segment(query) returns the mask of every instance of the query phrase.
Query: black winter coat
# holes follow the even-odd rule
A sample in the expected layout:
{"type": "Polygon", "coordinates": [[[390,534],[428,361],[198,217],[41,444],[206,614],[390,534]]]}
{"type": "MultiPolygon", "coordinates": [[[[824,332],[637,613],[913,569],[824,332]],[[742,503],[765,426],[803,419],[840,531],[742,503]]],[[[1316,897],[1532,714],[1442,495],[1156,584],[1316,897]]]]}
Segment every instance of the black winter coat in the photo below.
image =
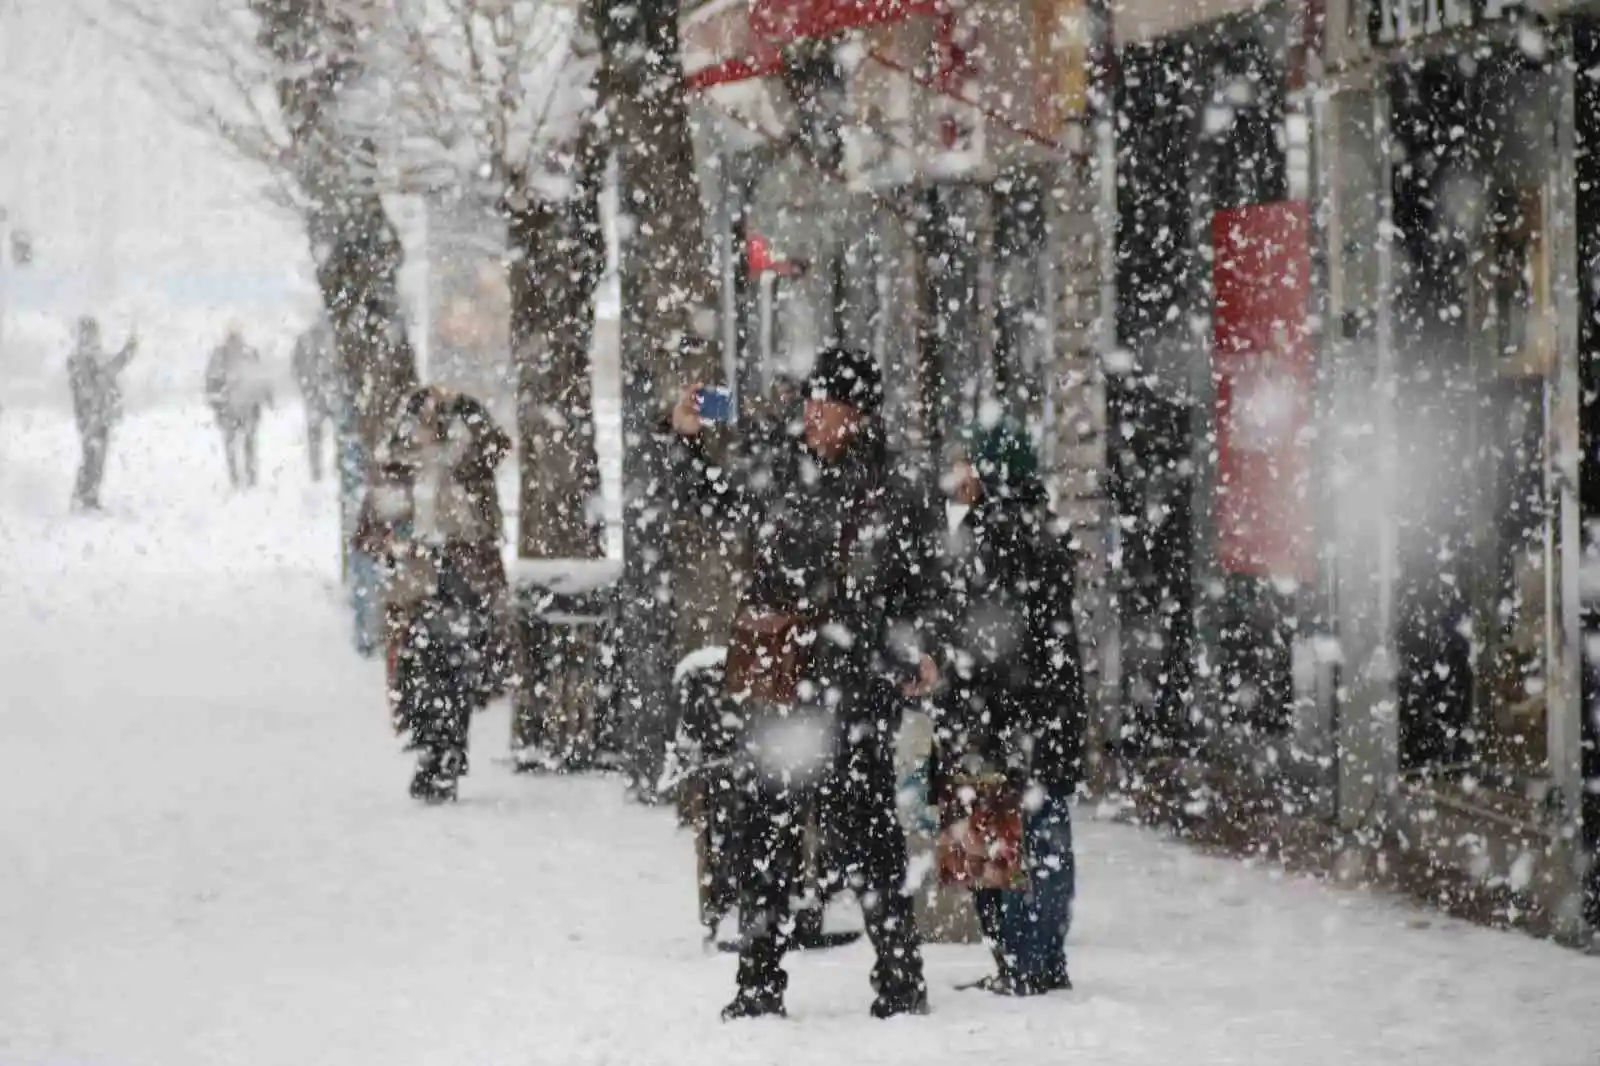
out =
{"type": "Polygon", "coordinates": [[[1081,778],[1087,709],[1074,608],[1073,556],[1063,537],[1056,533],[1043,502],[988,500],[971,509],[952,536],[945,569],[946,593],[942,623],[948,687],[940,702],[936,788],[962,757],[974,754],[990,767],[1005,769],[1018,783],[1034,781],[1055,792],[1072,790],[1081,778]]]}
{"type": "Polygon", "coordinates": [[[701,440],[686,441],[685,490],[717,513],[730,530],[730,549],[738,554],[741,603],[758,607],[818,614],[823,623],[806,673],[826,699],[829,689],[839,693],[842,723],[856,733],[862,725],[887,733],[897,727],[901,684],[915,677],[938,588],[934,543],[937,527],[928,494],[892,466],[882,447],[864,440],[838,463],[819,461],[800,440],[798,412],[793,420],[762,419],[745,430],[744,446],[721,467],[707,460],[701,440]]]}

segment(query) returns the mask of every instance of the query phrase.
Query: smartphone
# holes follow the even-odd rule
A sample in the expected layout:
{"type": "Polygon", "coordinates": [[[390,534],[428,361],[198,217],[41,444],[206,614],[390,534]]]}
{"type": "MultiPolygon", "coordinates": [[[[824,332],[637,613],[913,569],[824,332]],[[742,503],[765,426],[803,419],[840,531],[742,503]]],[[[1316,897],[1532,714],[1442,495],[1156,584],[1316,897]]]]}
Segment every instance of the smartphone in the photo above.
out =
{"type": "Polygon", "coordinates": [[[731,390],[721,387],[704,387],[696,390],[697,413],[702,420],[715,423],[731,423],[733,416],[733,402],[731,390]]]}

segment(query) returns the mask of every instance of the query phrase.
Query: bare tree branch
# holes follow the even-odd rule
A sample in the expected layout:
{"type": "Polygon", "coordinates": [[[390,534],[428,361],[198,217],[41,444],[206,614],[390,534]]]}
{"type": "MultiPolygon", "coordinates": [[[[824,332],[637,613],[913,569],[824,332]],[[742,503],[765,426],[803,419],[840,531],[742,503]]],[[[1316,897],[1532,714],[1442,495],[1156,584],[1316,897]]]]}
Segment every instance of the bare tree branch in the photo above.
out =
{"type": "Polygon", "coordinates": [[[267,178],[265,193],[270,201],[297,210],[305,196],[296,185],[287,156],[290,148],[281,125],[263,111],[258,91],[265,83],[260,64],[248,63],[246,43],[217,22],[214,11],[191,18],[158,0],[108,0],[93,11],[83,0],[73,0],[78,15],[132,60],[141,84],[187,124],[215,137],[241,160],[255,165],[267,178]],[[255,84],[247,77],[256,74],[255,84]]]}

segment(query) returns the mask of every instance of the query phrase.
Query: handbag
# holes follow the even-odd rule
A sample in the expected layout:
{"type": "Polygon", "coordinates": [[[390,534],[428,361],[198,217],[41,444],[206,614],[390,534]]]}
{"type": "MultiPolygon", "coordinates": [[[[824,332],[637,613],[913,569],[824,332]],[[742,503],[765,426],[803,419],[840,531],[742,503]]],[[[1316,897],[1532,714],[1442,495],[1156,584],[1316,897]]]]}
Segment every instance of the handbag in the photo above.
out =
{"type": "MultiPolygon", "coordinates": [[[[826,621],[826,608],[805,612],[747,604],[740,606],[733,623],[725,665],[723,693],[742,709],[741,747],[760,775],[788,785],[812,783],[834,762],[839,736],[837,707],[818,693],[809,692],[806,678],[822,624],[826,621]]],[[[848,521],[841,530],[834,563],[834,581],[842,586],[845,567],[858,530],[848,521]]]]}
{"type": "Polygon", "coordinates": [[[748,606],[740,609],[734,620],[725,668],[724,694],[740,701],[752,700],[785,706],[797,703],[801,683],[818,631],[798,612],[765,610],[748,606]]]}
{"type": "Polygon", "coordinates": [[[741,718],[738,747],[741,756],[760,776],[786,787],[812,782],[833,763],[838,734],[837,712],[809,691],[804,677],[819,630],[808,617],[797,613],[744,608],[735,619],[725,667],[724,694],[733,699],[741,718]]]}
{"type": "MultiPolygon", "coordinates": [[[[800,689],[825,613],[816,611],[809,613],[745,604],[737,611],[732,627],[725,667],[723,694],[741,702],[751,700],[781,706],[794,706],[801,698],[800,689]]],[[[858,531],[851,521],[842,527],[833,566],[835,583],[842,586],[849,555],[858,531]]]]}
{"type": "Polygon", "coordinates": [[[936,859],[941,884],[976,890],[1022,890],[1028,887],[1024,857],[1022,795],[1002,773],[981,773],[952,777],[940,805],[940,829],[936,847],[936,859]]]}

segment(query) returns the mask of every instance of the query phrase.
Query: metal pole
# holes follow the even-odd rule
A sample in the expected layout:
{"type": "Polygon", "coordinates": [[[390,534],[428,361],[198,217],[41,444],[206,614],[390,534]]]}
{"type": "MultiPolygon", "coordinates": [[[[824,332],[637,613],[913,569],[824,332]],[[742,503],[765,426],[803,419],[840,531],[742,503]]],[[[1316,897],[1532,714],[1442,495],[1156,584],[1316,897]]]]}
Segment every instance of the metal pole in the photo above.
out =
{"type": "MultiPolygon", "coordinates": [[[[1330,241],[1337,238],[1335,200],[1330,188],[1338,161],[1330,118],[1334,111],[1308,80],[1293,96],[1293,113],[1300,115],[1306,127],[1304,187],[1296,189],[1293,169],[1290,174],[1290,198],[1304,197],[1310,206],[1311,231],[1311,351],[1314,359],[1312,425],[1327,426],[1336,407],[1336,369],[1330,365],[1339,353],[1337,324],[1330,322],[1336,304],[1331,291],[1330,241]]],[[[1313,605],[1313,633],[1339,639],[1336,553],[1328,549],[1337,543],[1337,502],[1333,488],[1333,457],[1326,446],[1312,445],[1309,465],[1315,509],[1313,513],[1313,538],[1316,545],[1316,586],[1308,598],[1313,605]]],[[[1315,654],[1317,684],[1313,690],[1320,728],[1319,753],[1328,756],[1328,773],[1319,780],[1328,805],[1324,813],[1336,825],[1342,815],[1340,807],[1340,706],[1338,664],[1332,665],[1333,683],[1323,691],[1322,657],[1315,654]]]]}
{"type": "Polygon", "coordinates": [[[1371,729],[1382,732],[1381,742],[1368,749],[1380,752],[1381,764],[1368,766],[1368,776],[1379,790],[1378,797],[1393,795],[1389,785],[1398,771],[1399,743],[1399,710],[1395,684],[1397,676],[1395,593],[1398,565],[1398,534],[1395,511],[1397,503],[1398,449],[1395,409],[1396,378],[1393,345],[1394,228],[1393,223],[1393,173],[1390,95],[1381,83],[1372,92],[1373,143],[1377,154],[1377,285],[1374,301],[1376,353],[1374,389],[1380,501],[1378,539],[1377,639],[1370,667],[1379,695],[1372,703],[1371,729]]]}
{"type": "Polygon", "coordinates": [[[8,212],[4,206],[0,204],[0,366],[3,366],[6,352],[5,343],[5,331],[7,311],[8,279],[7,271],[9,240],[8,212]]]}
{"type": "Polygon", "coordinates": [[[413,344],[417,359],[419,381],[432,381],[433,318],[432,297],[432,239],[428,199],[421,195],[417,199],[417,234],[420,259],[418,269],[418,290],[416,296],[416,325],[413,344]]]}
{"type": "MultiPolygon", "coordinates": [[[[1116,58],[1113,14],[1109,0],[1085,0],[1084,9],[1089,28],[1087,47],[1089,64],[1085,124],[1090,134],[1090,170],[1095,195],[1094,214],[1099,290],[1090,332],[1094,339],[1094,368],[1091,395],[1095,397],[1098,430],[1103,443],[1098,482],[1098,537],[1089,605],[1097,688],[1092,697],[1099,729],[1107,730],[1121,713],[1123,685],[1121,610],[1122,582],[1120,529],[1111,492],[1110,389],[1104,361],[1118,346],[1117,262],[1119,231],[1116,119],[1121,70],[1116,58]]],[[[1095,736],[1099,751],[1104,735],[1095,736]]]]}
{"type": "Polygon", "coordinates": [[[1551,264],[1551,303],[1556,325],[1556,368],[1547,390],[1547,410],[1555,423],[1547,427],[1546,483],[1549,503],[1546,522],[1547,552],[1547,733],[1549,768],[1553,793],[1549,809],[1557,823],[1551,827],[1570,850],[1571,895],[1580,899],[1587,867],[1579,821],[1583,802],[1582,743],[1582,626],[1579,579],[1581,564],[1581,524],[1579,487],[1580,437],[1579,312],[1575,93],[1571,27],[1564,27],[1550,69],[1556,159],[1548,174],[1544,226],[1551,264]]]}
{"type": "Polygon", "coordinates": [[[733,157],[724,150],[710,161],[717,176],[717,195],[712,206],[711,227],[714,239],[721,252],[717,257],[719,278],[719,302],[721,315],[722,355],[724,383],[732,392],[735,418],[746,400],[739,378],[739,306],[736,276],[741,249],[734,217],[739,208],[734,202],[737,184],[730,172],[733,157]]]}

